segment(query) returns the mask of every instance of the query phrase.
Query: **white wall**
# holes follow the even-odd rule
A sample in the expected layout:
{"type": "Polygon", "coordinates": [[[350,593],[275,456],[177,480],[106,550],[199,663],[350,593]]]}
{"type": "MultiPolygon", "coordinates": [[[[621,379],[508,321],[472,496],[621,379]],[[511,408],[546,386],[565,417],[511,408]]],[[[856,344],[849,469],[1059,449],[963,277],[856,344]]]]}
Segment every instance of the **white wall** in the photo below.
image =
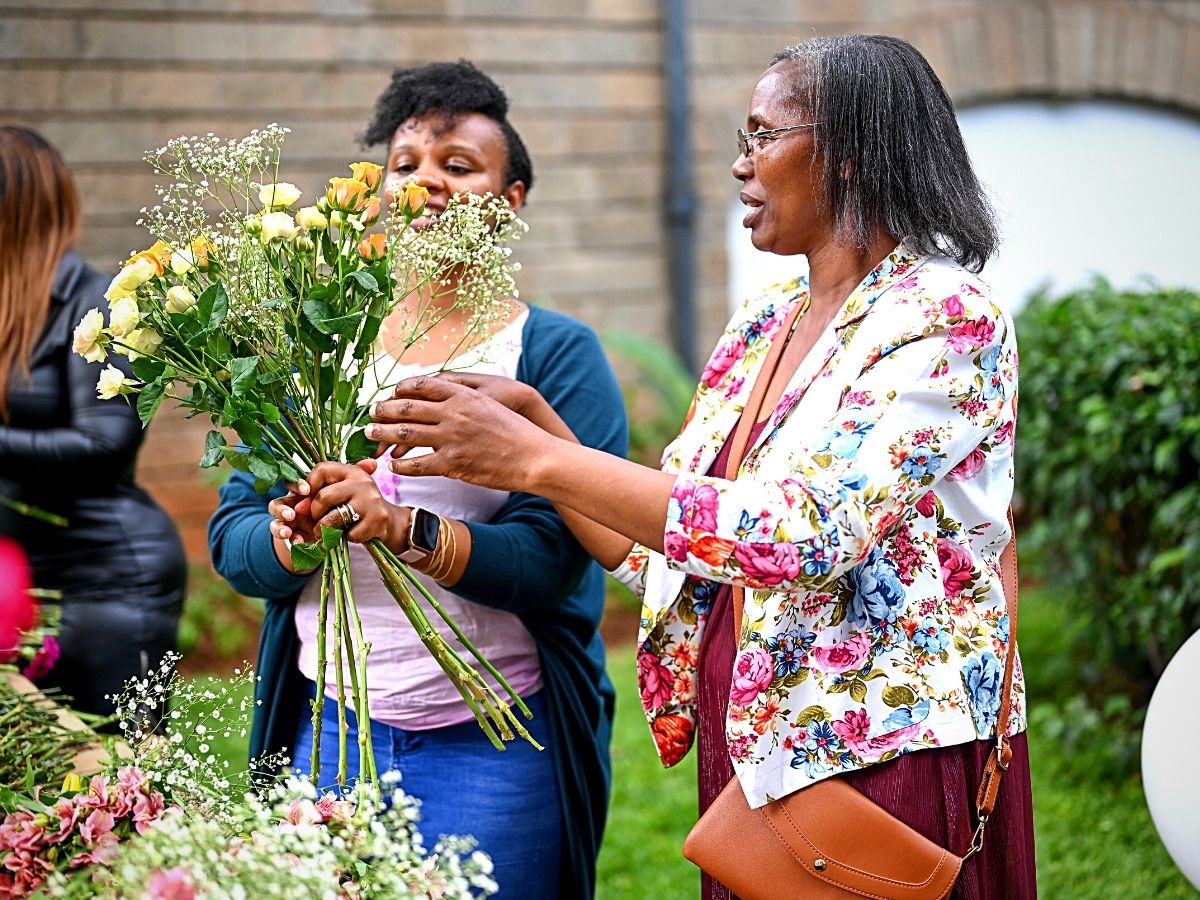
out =
{"type": "MultiPolygon", "coordinates": [[[[1118,287],[1131,287],[1147,276],[1163,284],[1200,288],[1200,228],[1200,120],[1163,110],[1113,102],[1079,102],[1009,101],[959,110],[960,125],[979,177],[991,194],[1002,222],[1002,249],[984,270],[983,277],[1015,307],[1041,286],[1058,293],[1087,283],[1094,272],[1103,274],[1118,287]]],[[[744,210],[735,199],[730,214],[731,303],[778,276],[804,270],[803,258],[780,259],[754,250],[740,224],[744,210]]]]}

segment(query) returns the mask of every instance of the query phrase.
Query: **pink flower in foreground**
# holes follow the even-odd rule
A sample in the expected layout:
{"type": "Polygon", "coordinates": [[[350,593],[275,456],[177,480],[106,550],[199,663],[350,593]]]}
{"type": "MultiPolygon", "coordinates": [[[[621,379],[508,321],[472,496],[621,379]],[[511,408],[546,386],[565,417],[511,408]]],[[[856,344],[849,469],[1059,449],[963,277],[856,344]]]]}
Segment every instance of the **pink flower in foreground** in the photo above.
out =
{"type": "Polygon", "coordinates": [[[0,537],[0,663],[8,662],[15,655],[20,633],[33,627],[36,617],[36,605],[27,591],[33,586],[28,562],[20,546],[8,538],[0,537]]]}
{"type": "Polygon", "coordinates": [[[86,846],[94,846],[102,836],[111,832],[116,824],[115,817],[108,811],[104,809],[95,809],[79,828],[79,833],[86,846]]]}
{"type": "Polygon", "coordinates": [[[754,646],[741,653],[736,660],[731,689],[730,698],[733,703],[743,706],[751,704],[759,695],[770,687],[774,676],[774,668],[772,656],[760,646],[754,646]]]}
{"type": "Polygon", "coordinates": [[[195,900],[195,884],[189,873],[181,867],[175,867],[168,870],[158,870],[150,879],[147,885],[147,900],[195,900]]]}
{"type": "Polygon", "coordinates": [[[22,675],[30,680],[35,681],[46,676],[58,661],[60,654],[60,647],[54,635],[45,635],[41,646],[36,652],[33,658],[22,671],[22,675]]]}
{"type": "Polygon", "coordinates": [[[134,806],[133,811],[133,818],[134,826],[139,835],[144,834],[161,818],[165,810],[165,805],[163,795],[156,791],[139,794],[134,806]]]}
{"type": "Polygon", "coordinates": [[[643,651],[638,653],[637,664],[641,700],[644,708],[648,711],[662,707],[670,701],[673,694],[674,682],[674,674],[653,654],[643,651]]]}

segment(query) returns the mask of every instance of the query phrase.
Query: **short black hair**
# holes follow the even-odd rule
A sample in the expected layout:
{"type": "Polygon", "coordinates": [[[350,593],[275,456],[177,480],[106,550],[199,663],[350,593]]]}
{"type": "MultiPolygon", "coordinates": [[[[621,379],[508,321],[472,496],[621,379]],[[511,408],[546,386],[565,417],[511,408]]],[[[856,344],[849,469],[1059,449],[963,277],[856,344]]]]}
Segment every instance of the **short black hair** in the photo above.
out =
{"type": "Polygon", "coordinates": [[[516,181],[523,182],[527,192],[533,185],[532,165],[524,143],[508,119],[509,100],[497,83],[467,60],[461,59],[456,62],[440,62],[394,70],[390,83],[377,100],[373,118],[359,139],[364,147],[389,143],[399,127],[411,119],[439,115],[450,121],[461,115],[479,113],[495,121],[500,128],[506,143],[508,159],[505,180],[506,187],[516,181]]]}
{"type": "Polygon", "coordinates": [[[787,60],[797,64],[799,71],[791,99],[798,111],[815,121],[815,151],[823,154],[822,188],[841,232],[865,248],[874,229],[880,226],[919,253],[949,256],[976,273],[998,249],[999,237],[995,213],[974,172],[956,120],[952,102],[926,59],[912,45],[895,37],[880,35],[846,35],[805,41],[785,48],[774,56],[771,65],[787,60]]]}

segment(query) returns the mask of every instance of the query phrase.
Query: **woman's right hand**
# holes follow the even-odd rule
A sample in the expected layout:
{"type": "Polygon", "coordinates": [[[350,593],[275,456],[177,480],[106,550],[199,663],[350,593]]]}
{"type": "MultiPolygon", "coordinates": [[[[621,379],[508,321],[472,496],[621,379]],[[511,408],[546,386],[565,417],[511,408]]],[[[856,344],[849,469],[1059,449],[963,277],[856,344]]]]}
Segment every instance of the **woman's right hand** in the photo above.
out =
{"type": "Polygon", "coordinates": [[[558,437],[579,443],[574,434],[540,393],[532,386],[511,378],[462,372],[448,372],[438,376],[444,380],[474,389],[520,415],[543,430],[558,437]]]}

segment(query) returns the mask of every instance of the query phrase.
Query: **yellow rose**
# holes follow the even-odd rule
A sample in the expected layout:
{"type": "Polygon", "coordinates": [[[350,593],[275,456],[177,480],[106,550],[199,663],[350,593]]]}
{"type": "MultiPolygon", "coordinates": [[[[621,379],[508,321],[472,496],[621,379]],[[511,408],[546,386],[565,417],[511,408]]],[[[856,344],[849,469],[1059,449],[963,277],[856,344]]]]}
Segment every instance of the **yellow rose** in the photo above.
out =
{"type": "Polygon", "coordinates": [[[170,259],[170,267],[176,276],[182,278],[195,267],[195,256],[190,248],[183,248],[174,252],[170,259]]]}
{"type": "Polygon", "coordinates": [[[427,189],[413,181],[407,181],[399,190],[396,195],[396,201],[400,213],[407,219],[417,218],[423,212],[430,195],[427,189]]]}
{"type": "Polygon", "coordinates": [[[294,184],[284,182],[262,185],[259,189],[259,201],[264,207],[279,209],[289,207],[299,199],[302,193],[294,184]]]}
{"type": "Polygon", "coordinates": [[[110,305],[109,332],[113,337],[122,337],[129,334],[137,327],[140,320],[140,313],[136,299],[132,297],[122,297],[110,305]]]}
{"type": "Polygon", "coordinates": [[[333,177],[329,180],[330,186],[325,196],[331,209],[347,212],[355,212],[366,206],[368,191],[366,183],[357,179],[333,177]]]}
{"type": "Polygon", "coordinates": [[[127,261],[127,266],[140,259],[144,259],[152,264],[155,270],[154,275],[162,275],[167,264],[172,254],[171,248],[163,241],[157,240],[150,248],[135,254],[127,261]]]}
{"type": "Polygon", "coordinates": [[[75,353],[90,362],[98,362],[103,361],[107,354],[102,336],[102,331],[104,324],[103,315],[99,309],[92,309],[84,315],[74,331],[73,336],[72,348],[75,353]]]}
{"type": "Polygon", "coordinates": [[[296,221],[299,226],[310,230],[323,231],[329,224],[327,219],[316,206],[308,206],[300,209],[296,216],[296,221]]]}
{"type": "Polygon", "coordinates": [[[265,213],[261,218],[261,226],[260,239],[264,244],[274,240],[289,240],[295,236],[299,230],[290,214],[280,211],[265,213]]]}
{"type": "Polygon", "coordinates": [[[126,336],[123,342],[126,346],[124,353],[132,360],[144,355],[153,355],[163,342],[163,337],[151,327],[136,328],[126,336]]]}
{"type": "Polygon", "coordinates": [[[382,166],[369,162],[359,162],[350,165],[354,179],[364,183],[370,192],[374,192],[378,188],[382,178],[382,166]]]}
{"type": "Polygon", "coordinates": [[[194,239],[191,244],[190,249],[196,267],[202,270],[209,266],[210,256],[215,255],[216,249],[216,245],[207,237],[201,236],[194,239]]]}
{"type": "Polygon", "coordinates": [[[111,399],[122,393],[130,392],[127,388],[127,381],[124,373],[112,365],[108,365],[102,372],[97,382],[97,394],[99,399],[111,399]]]}
{"type": "Polygon", "coordinates": [[[383,258],[387,252],[385,237],[382,233],[375,233],[363,239],[358,245],[358,252],[365,259],[369,261],[374,261],[383,258]]]}
{"type": "Polygon", "coordinates": [[[373,196],[369,200],[362,213],[360,218],[363,225],[369,226],[378,221],[381,211],[381,199],[377,196],[373,196]]]}
{"type": "Polygon", "coordinates": [[[190,290],[182,285],[177,285],[167,289],[165,307],[169,313],[186,313],[196,306],[197,300],[190,290]]]}
{"type": "Polygon", "coordinates": [[[109,290],[114,292],[118,297],[131,295],[135,290],[160,272],[155,263],[154,259],[143,254],[136,254],[130,261],[114,278],[110,285],[109,290]]]}

